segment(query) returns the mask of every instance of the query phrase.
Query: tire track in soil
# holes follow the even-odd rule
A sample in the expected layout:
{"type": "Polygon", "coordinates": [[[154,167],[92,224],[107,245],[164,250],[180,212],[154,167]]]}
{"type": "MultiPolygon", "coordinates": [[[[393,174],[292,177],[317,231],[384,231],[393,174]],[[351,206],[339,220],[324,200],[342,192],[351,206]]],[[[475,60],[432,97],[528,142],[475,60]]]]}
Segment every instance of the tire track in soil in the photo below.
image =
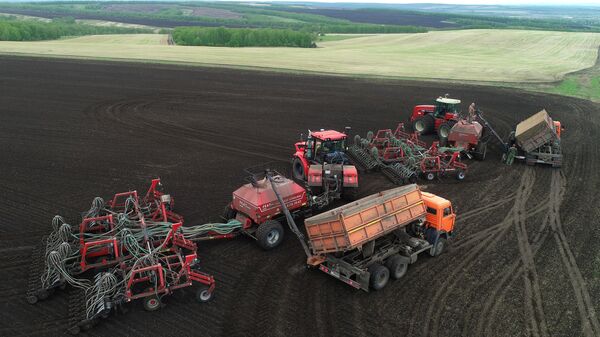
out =
{"type": "MultiPolygon", "coordinates": [[[[550,191],[548,199],[548,212],[531,245],[534,257],[551,232],[559,246],[559,251],[564,264],[568,271],[572,286],[580,294],[576,298],[582,324],[582,332],[588,335],[598,334],[597,326],[598,322],[594,307],[591,301],[583,278],[573,258],[569,258],[567,251],[564,247],[564,243],[567,243],[566,237],[560,235],[556,228],[557,220],[560,220],[559,210],[567,190],[566,185],[566,176],[561,171],[553,170],[550,185],[550,191]],[[555,223],[551,231],[547,230],[550,223],[555,223]]],[[[504,276],[494,289],[486,302],[479,318],[475,335],[482,335],[482,324],[486,322],[485,335],[491,335],[494,321],[490,319],[498,310],[502,299],[514,281],[523,274],[525,268],[519,264],[523,261],[517,260],[503,271],[504,276]],[[501,291],[500,295],[496,294],[501,291]]],[[[563,168],[563,172],[568,171],[570,176],[577,178],[590,169],[585,167],[591,163],[590,156],[582,156],[581,153],[586,153],[587,144],[579,144],[563,168]]],[[[582,109],[576,105],[570,105],[576,112],[583,113],[582,109]]]]}
{"type": "MultiPolygon", "coordinates": [[[[532,248],[530,244],[526,226],[526,199],[522,204],[513,209],[513,222],[515,226],[518,246],[523,266],[524,277],[523,277],[525,293],[525,307],[529,317],[530,329],[531,334],[535,337],[542,336],[548,336],[548,330],[543,308],[542,301],[539,278],[536,268],[532,248]]],[[[530,180],[532,185],[535,184],[535,171],[530,167],[526,167],[524,178],[530,180]]]]}
{"type": "MultiPolygon", "coordinates": [[[[148,117],[153,113],[149,107],[163,102],[159,99],[172,99],[172,96],[161,96],[161,97],[146,98],[130,100],[126,100],[96,105],[90,108],[90,112],[96,116],[107,116],[119,124],[134,129],[145,131],[151,130],[156,134],[166,137],[173,138],[177,138],[184,141],[188,141],[252,157],[264,158],[276,161],[288,161],[290,156],[276,156],[270,155],[265,152],[246,150],[240,147],[229,146],[219,142],[212,141],[202,138],[203,135],[210,139],[223,139],[223,134],[207,129],[194,129],[171,122],[164,118],[157,120],[148,117]]],[[[228,133],[226,138],[228,141],[235,140],[235,144],[240,145],[249,145],[257,149],[272,148],[280,149],[282,153],[291,152],[294,148],[274,144],[253,139],[241,137],[228,133]]]]}
{"type": "Polygon", "coordinates": [[[562,227],[560,212],[561,198],[561,192],[566,189],[567,181],[565,176],[559,171],[555,170],[552,175],[551,186],[551,204],[549,217],[549,221],[553,236],[555,240],[564,266],[565,266],[569,280],[575,293],[575,298],[582,322],[582,331],[585,336],[600,336],[600,324],[585,281],[580,270],[577,265],[576,261],[562,227]]]}
{"type": "Polygon", "coordinates": [[[446,280],[444,287],[438,287],[429,303],[425,318],[425,322],[423,326],[423,335],[432,336],[438,336],[441,317],[444,305],[451,294],[458,284],[462,276],[462,271],[469,269],[477,262],[477,257],[494,246],[499,241],[503,238],[511,227],[515,215],[519,212],[524,212],[525,205],[530,196],[534,186],[535,180],[529,178],[527,174],[523,174],[515,197],[515,201],[507,216],[497,225],[499,229],[497,235],[489,235],[471,248],[468,253],[464,254],[461,263],[454,267],[451,273],[445,278],[446,280]]]}

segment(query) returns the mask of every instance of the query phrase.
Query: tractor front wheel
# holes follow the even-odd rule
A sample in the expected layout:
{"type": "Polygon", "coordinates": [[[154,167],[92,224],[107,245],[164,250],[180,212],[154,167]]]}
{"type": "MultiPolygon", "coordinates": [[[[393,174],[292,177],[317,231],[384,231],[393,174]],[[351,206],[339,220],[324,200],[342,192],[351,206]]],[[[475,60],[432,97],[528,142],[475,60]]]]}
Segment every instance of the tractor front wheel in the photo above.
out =
{"type": "Polygon", "coordinates": [[[434,117],[430,114],[428,114],[424,116],[416,119],[413,123],[413,130],[419,134],[426,134],[431,133],[434,131],[435,125],[435,121],[434,117]]]}
{"type": "Polygon", "coordinates": [[[278,221],[274,220],[268,220],[260,225],[256,231],[256,236],[257,242],[260,247],[265,250],[270,250],[280,245],[283,240],[284,235],[284,231],[282,225],[278,221]]]}
{"type": "Polygon", "coordinates": [[[294,158],[292,162],[292,170],[293,178],[299,181],[305,181],[306,177],[306,173],[302,162],[298,157],[294,157],[294,158]]]}

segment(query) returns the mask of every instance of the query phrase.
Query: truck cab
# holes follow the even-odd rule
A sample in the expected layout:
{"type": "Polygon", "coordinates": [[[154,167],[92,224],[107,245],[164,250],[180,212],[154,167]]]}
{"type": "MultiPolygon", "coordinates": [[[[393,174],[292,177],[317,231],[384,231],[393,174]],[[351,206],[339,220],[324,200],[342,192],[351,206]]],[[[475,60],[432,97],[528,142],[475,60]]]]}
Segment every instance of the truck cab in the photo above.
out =
{"type": "Polygon", "coordinates": [[[336,187],[341,187],[342,195],[347,199],[352,200],[356,198],[358,189],[358,173],[355,167],[350,162],[346,152],[346,146],[347,134],[333,130],[322,130],[313,132],[310,131],[306,140],[295,143],[295,150],[292,161],[292,172],[294,179],[307,182],[310,187],[318,188],[322,187],[325,183],[324,175],[334,175],[340,178],[341,186],[336,187]]]}
{"type": "Polygon", "coordinates": [[[431,243],[435,245],[435,240],[442,238],[446,240],[452,237],[454,227],[456,218],[456,215],[450,201],[439,196],[426,192],[421,192],[426,209],[426,239],[431,243]]]}

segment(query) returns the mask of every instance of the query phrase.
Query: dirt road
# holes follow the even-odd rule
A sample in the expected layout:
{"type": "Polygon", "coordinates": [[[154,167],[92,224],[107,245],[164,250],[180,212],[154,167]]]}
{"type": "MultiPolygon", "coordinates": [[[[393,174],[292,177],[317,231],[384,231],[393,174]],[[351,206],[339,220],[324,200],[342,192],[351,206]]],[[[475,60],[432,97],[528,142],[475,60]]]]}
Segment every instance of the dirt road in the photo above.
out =
{"type": "MultiPolygon", "coordinates": [[[[177,198],[177,207],[189,224],[217,220],[233,189],[243,182],[242,168],[270,161],[288,161],[299,134],[309,129],[353,127],[353,132],[392,127],[408,118],[411,107],[447,93],[477,103],[503,136],[521,119],[544,108],[565,125],[564,140],[565,166],[560,170],[516,164],[510,168],[500,164],[499,147],[491,148],[485,162],[470,162],[469,176],[462,183],[449,179],[425,187],[452,200],[458,209],[458,237],[446,253],[437,259],[424,257],[409,269],[407,275],[379,292],[363,293],[317,271],[303,269],[304,258],[298,242],[289,235],[282,246],[273,252],[264,252],[248,239],[205,243],[198,247],[202,264],[218,281],[214,303],[198,305],[186,290],[173,295],[160,312],[146,313],[137,302],[129,313],[101,322],[89,335],[119,334],[132,336],[243,335],[279,336],[298,335],[469,336],[600,336],[600,230],[599,179],[600,149],[593,141],[599,132],[600,106],[586,101],[503,89],[411,82],[382,82],[342,78],[301,76],[231,70],[15,58],[0,58],[0,240],[0,335],[56,335],[64,332],[68,317],[68,296],[57,296],[31,307],[24,299],[30,251],[49,230],[52,217],[57,213],[77,224],[80,211],[87,209],[92,198],[132,188],[145,189],[151,178],[160,176],[168,191],[177,198]]],[[[362,175],[362,195],[392,187],[382,176],[362,175]]]]}

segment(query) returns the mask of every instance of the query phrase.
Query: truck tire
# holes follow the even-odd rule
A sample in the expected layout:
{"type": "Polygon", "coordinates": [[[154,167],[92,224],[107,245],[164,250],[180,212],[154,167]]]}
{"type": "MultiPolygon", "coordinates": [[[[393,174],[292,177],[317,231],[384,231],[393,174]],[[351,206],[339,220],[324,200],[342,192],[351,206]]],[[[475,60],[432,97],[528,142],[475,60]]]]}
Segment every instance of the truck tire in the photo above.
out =
{"type": "Polygon", "coordinates": [[[344,187],[343,190],[342,196],[344,200],[349,201],[353,201],[357,199],[358,197],[358,187],[344,187]]]}
{"type": "Polygon", "coordinates": [[[399,279],[403,277],[406,273],[408,268],[408,264],[401,256],[397,255],[392,255],[386,262],[386,266],[390,272],[390,277],[394,279],[399,279]]]}
{"type": "Polygon", "coordinates": [[[207,286],[202,286],[197,289],[196,294],[196,300],[201,303],[209,302],[213,297],[214,292],[209,292],[209,287],[207,286]]]}
{"type": "Polygon", "coordinates": [[[144,298],[143,302],[143,306],[146,311],[155,311],[160,309],[161,305],[160,299],[156,296],[149,296],[144,298]]]}
{"type": "Polygon", "coordinates": [[[438,137],[441,143],[442,138],[443,139],[447,140],[449,136],[450,132],[452,128],[456,123],[455,121],[450,120],[440,125],[438,131],[438,137]]]}
{"type": "Polygon", "coordinates": [[[430,114],[428,114],[424,116],[416,119],[413,123],[413,130],[419,134],[423,135],[426,134],[431,133],[434,131],[435,125],[435,121],[434,117],[430,114]]]}
{"type": "Polygon", "coordinates": [[[474,155],[475,159],[482,161],[485,159],[487,150],[487,142],[479,142],[476,147],[474,155]]]}
{"type": "Polygon", "coordinates": [[[380,264],[376,263],[367,268],[370,274],[370,285],[373,290],[379,290],[385,287],[389,281],[390,273],[388,269],[384,266],[380,264]]]}
{"type": "Polygon", "coordinates": [[[232,205],[230,201],[224,209],[222,217],[224,219],[227,221],[235,218],[237,214],[237,211],[232,208],[231,205],[232,205]]]}
{"type": "Polygon", "coordinates": [[[292,161],[292,174],[294,179],[301,181],[305,181],[306,179],[306,173],[302,162],[298,157],[294,157],[292,161]]]}
{"type": "Polygon", "coordinates": [[[440,237],[434,246],[432,250],[430,250],[430,255],[434,257],[438,256],[442,254],[446,247],[447,241],[445,238],[441,237],[440,237]]]}
{"type": "Polygon", "coordinates": [[[280,245],[283,240],[284,236],[284,231],[282,225],[278,221],[274,220],[269,220],[261,224],[260,224],[255,234],[258,244],[262,249],[266,250],[270,250],[280,245]]]}

